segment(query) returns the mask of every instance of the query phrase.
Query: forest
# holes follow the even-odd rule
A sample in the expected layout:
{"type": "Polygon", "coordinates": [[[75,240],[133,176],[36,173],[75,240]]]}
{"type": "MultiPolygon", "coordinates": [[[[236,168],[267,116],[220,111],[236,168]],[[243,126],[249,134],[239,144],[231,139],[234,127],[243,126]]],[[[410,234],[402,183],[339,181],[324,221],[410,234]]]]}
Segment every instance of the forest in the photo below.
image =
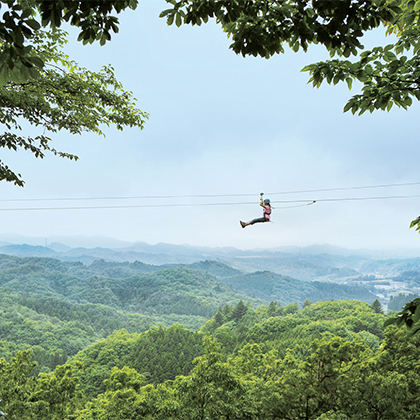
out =
{"type": "Polygon", "coordinates": [[[49,258],[22,258],[0,255],[0,368],[2,380],[0,384],[0,409],[6,419],[23,420],[35,419],[70,420],[117,419],[213,419],[217,420],[264,419],[419,419],[420,337],[408,335],[406,330],[392,325],[383,327],[387,318],[378,300],[363,300],[339,297],[340,293],[361,293],[362,288],[321,287],[269,272],[239,273],[222,263],[207,261],[188,268],[178,266],[157,268],[143,263],[114,263],[98,261],[87,266],[79,262],[64,262],[49,258]],[[324,289],[333,294],[324,299],[316,292],[324,289]],[[274,295],[282,299],[269,300],[274,295]]]}
{"type": "Polygon", "coordinates": [[[90,344],[108,336],[114,331],[124,329],[130,333],[141,333],[153,326],[167,327],[176,323],[196,331],[223,306],[228,305],[234,306],[241,300],[254,308],[273,301],[286,305],[297,303],[301,306],[306,299],[314,301],[351,298],[373,302],[376,296],[363,287],[317,282],[305,282],[268,272],[243,273],[217,261],[207,261],[186,266],[177,265],[153,266],[139,262],[123,263],[96,261],[87,266],[79,262],[63,262],[50,258],[29,257],[25,258],[0,255],[0,310],[2,315],[0,324],[1,338],[0,345],[2,357],[11,356],[15,351],[30,346],[33,350],[33,359],[38,363],[37,372],[48,371],[63,363],[90,344]]]}
{"type": "MultiPolygon", "coordinates": [[[[0,255],[0,417],[17,420],[170,419],[190,420],[367,419],[420,419],[419,337],[389,323],[395,314],[384,314],[378,297],[398,310],[404,303],[406,292],[389,296],[388,290],[418,291],[419,259],[407,261],[393,273],[395,262],[372,263],[359,261],[363,275],[344,262],[330,267],[319,256],[309,265],[286,258],[236,258],[236,268],[209,261],[195,265],[156,267],[136,262],[113,264],[91,256],[88,265],[75,261],[64,262],[51,258],[22,258],[0,255]]],[[[169,25],[200,25],[215,17],[232,41],[231,48],[237,53],[268,58],[284,51],[283,45],[293,51],[307,51],[309,44],[323,45],[334,59],[305,66],[314,87],[345,82],[350,89],[354,82],[363,84],[362,94],[353,96],[343,110],[359,114],[380,109],[389,111],[394,105],[407,109],[419,97],[418,40],[420,1],[413,0],[369,2],[364,0],[343,2],[314,1],[264,2],[165,0],[170,8],[160,13],[169,25]],[[361,39],[367,31],[382,26],[400,37],[395,43],[363,51],[361,39]]],[[[3,146],[13,150],[22,149],[40,159],[47,152],[76,161],[78,156],[50,147],[51,135],[63,130],[75,135],[85,131],[101,134],[100,124],[142,128],[149,115],[137,109],[132,92],[123,90],[110,65],[96,73],[80,67],[55,48],[67,42],[58,27],[67,21],[80,30],[80,42],[106,44],[119,29],[119,20],[113,15],[137,6],[138,0],[96,2],[96,8],[84,1],[63,2],[2,0],[7,9],[2,18],[0,36],[2,101],[7,109],[0,118],[7,130],[1,137],[3,146]],[[35,141],[19,122],[21,118],[45,130],[35,141]]],[[[0,161],[0,179],[23,187],[23,177],[0,161]]],[[[419,322],[420,298],[415,308],[408,321],[419,322]]],[[[413,220],[410,227],[420,228],[420,217],[413,220]]]]}

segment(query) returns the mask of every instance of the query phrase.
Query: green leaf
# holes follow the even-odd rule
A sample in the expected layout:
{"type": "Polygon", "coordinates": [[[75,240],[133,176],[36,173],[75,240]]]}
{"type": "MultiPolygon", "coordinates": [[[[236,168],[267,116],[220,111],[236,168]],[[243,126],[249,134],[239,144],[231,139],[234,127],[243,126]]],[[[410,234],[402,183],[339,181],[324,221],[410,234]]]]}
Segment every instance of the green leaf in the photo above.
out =
{"type": "Polygon", "coordinates": [[[352,108],[353,104],[350,102],[348,102],[345,106],[343,110],[343,112],[347,112],[352,108]]]}
{"type": "Polygon", "coordinates": [[[301,69],[301,72],[305,72],[307,71],[312,72],[315,66],[314,64],[309,64],[311,65],[308,65],[301,69]]]}
{"type": "Polygon", "coordinates": [[[407,26],[412,24],[414,21],[416,17],[415,13],[413,13],[411,14],[406,17],[404,22],[407,26]]]}
{"type": "Polygon", "coordinates": [[[27,25],[33,29],[34,30],[39,30],[41,27],[40,23],[37,20],[33,19],[29,19],[25,21],[26,25],[27,25]]]}
{"type": "Polygon", "coordinates": [[[29,8],[27,8],[23,10],[21,17],[21,19],[25,19],[32,15],[33,11],[33,9],[29,8]]]}
{"type": "Polygon", "coordinates": [[[170,13],[173,12],[173,9],[167,9],[163,11],[162,11],[159,16],[161,18],[165,17],[166,16],[170,13]]]}
{"type": "Polygon", "coordinates": [[[29,60],[35,66],[39,68],[43,68],[44,66],[44,62],[40,57],[36,56],[31,56],[29,60]]]}
{"type": "Polygon", "coordinates": [[[418,323],[418,322],[420,318],[420,305],[418,306],[417,306],[412,319],[413,319],[414,323],[418,323]]]}
{"type": "Polygon", "coordinates": [[[182,24],[182,17],[180,13],[176,13],[175,23],[177,27],[180,27],[182,24]]]}
{"type": "Polygon", "coordinates": [[[412,228],[416,226],[417,226],[416,230],[419,230],[420,228],[420,215],[417,219],[413,220],[410,224],[410,228],[412,228]]]}
{"type": "Polygon", "coordinates": [[[9,68],[4,62],[0,67],[0,86],[4,86],[9,80],[9,68]]]}
{"type": "Polygon", "coordinates": [[[403,100],[404,105],[408,107],[412,105],[412,100],[410,96],[407,96],[404,100],[404,102],[403,100]]]}
{"type": "Polygon", "coordinates": [[[415,1],[413,0],[409,0],[407,4],[407,10],[410,12],[412,12],[415,6],[415,1]]]}

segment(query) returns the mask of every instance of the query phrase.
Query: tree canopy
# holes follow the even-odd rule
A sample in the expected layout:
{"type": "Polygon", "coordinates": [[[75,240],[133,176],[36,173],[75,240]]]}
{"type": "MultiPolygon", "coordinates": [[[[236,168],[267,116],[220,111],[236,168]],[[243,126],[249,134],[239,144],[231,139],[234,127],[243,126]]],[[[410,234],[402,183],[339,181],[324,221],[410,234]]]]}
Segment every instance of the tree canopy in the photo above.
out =
{"type": "Polygon", "coordinates": [[[55,1],[33,0],[0,0],[0,8],[7,9],[0,19],[0,85],[12,80],[18,82],[32,77],[36,77],[45,64],[45,59],[39,55],[32,41],[42,27],[48,27],[52,29],[59,28],[63,22],[67,22],[74,26],[78,27],[80,31],[78,39],[85,44],[99,41],[102,46],[111,38],[111,32],[118,33],[118,18],[110,14],[114,12],[118,13],[127,8],[136,9],[138,0],[121,0],[111,1],[93,0],[85,1],[59,0],[55,1]]]}
{"type": "Polygon", "coordinates": [[[225,419],[258,420],[299,419],[312,420],[341,419],[419,419],[420,351],[420,337],[409,337],[402,331],[392,326],[384,330],[382,326],[385,315],[378,313],[366,303],[354,301],[316,302],[292,313],[278,305],[262,306],[255,310],[249,307],[241,319],[233,319],[241,304],[235,308],[226,306],[218,311],[224,325],[216,324],[216,316],[205,324],[200,332],[191,332],[177,324],[167,329],[155,327],[138,335],[122,330],[88,347],[68,363],[51,371],[34,375],[30,349],[17,352],[14,357],[0,358],[0,371],[2,378],[0,385],[0,411],[7,413],[6,418],[24,420],[39,418],[86,420],[105,419],[148,419],[161,420],[225,419]],[[230,329],[229,335],[236,341],[233,346],[219,332],[221,328],[230,329]],[[367,330],[377,330],[378,335],[367,330]],[[272,314],[275,307],[278,315],[272,314]]]}
{"type": "MultiPolygon", "coordinates": [[[[297,53],[300,49],[306,52],[311,44],[323,45],[335,59],[306,66],[304,70],[310,73],[310,80],[317,88],[324,82],[336,84],[343,80],[351,88],[353,81],[357,80],[363,84],[362,94],[353,96],[343,110],[361,113],[378,109],[389,110],[394,104],[405,108],[411,105],[413,97],[420,99],[420,92],[418,84],[419,40],[419,28],[420,0],[339,0],[335,1],[307,0],[165,0],[171,7],[161,13],[169,25],[175,23],[178,27],[183,24],[200,25],[214,17],[233,42],[230,47],[235,52],[244,56],[250,55],[268,58],[283,51],[288,47],[297,53]],[[396,33],[398,41],[363,52],[363,37],[367,31],[385,25],[387,34],[396,33]],[[404,56],[403,52],[410,52],[410,57],[404,56]],[[352,57],[352,61],[342,59],[352,57]]],[[[128,8],[135,9],[139,0],[87,1],[0,0],[9,7],[0,23],[1,60],[0,83],[11,79],[34,76],[46,61],[37,54],[31,42],[41,27],[59,28],[64,21],[80,29],[78,39],[84,43],[98,42],[102,45],[111,39],[111,33],[118,33],[118,18],[112,15],[128,8]]]]}
{"type": "Polygon", "coordinates": [[[286,46],[296,52],[302,50],[306,52],[310,44],[319,44],[324,46],[335,59],[307,65],[303,70],[309,72],[310,76],[309,82],[318,88],[324,81],[334,85],[340,82],[346,82],[350,90],[354,81],[362,83],[362,93],[352,97],[344,107],[344,111],[362,114],[366,111],[372,112],[378,109],[389,111],[394,104],[405,109],[412,104],[412,98],[420,99],[420,88],[418,82],[420,73],[419,64],[419,27],[420,1],[410,0],[340,0],[334,1],[284,0],[256,1],[239,0],[233,1],[185,0],[167,0],[173,7],[162,12],[161,16],[166,18],[169,25],[174,23],[178,26],[184,24],[199,25],[214,17],[233,42],[230,47],[233,51],[244,56],[250,55],[268,58],[275,54],[284,52],[286,46]],[[362,39],[366,32],[384,25],[388,34],[394,33],[398,36],[397,42],[384,46],[379,46],[363,53],[362,39]],[[352,61],[346,60],[353,55],[352,61]],[[402,53],[408,52],[409,57],[402,53]]]}
{"type": "MultiPolygon", "coordinates": [[[[136,100],[131,92],[125,90],[115,77],[113,68],[105,65],[98,73],[79,66],[64,53],[63,48],[66,42],[66,33],[58,28],[62,20],[72,19],[71,23],[81,27],[80,39],[87,43],[98,39],[102,44],[110,38],[109,30],[118,31],[114,17],[105,15],[114,9],[120,10],[126,2],[83,2],[61,1],[53,2],[31,1],[3,1],[8,7],[0,24],[0,123],[6,130],[0,136],[0,147],[16,151],[22,149],[31,152],[36,158],[43,158],[47,151],[64,158],[77,159],[76,155],[56,150],[51,144],[51,134],[64,130],[72,134],[80,134],[84,132],[103,134],[101,127],[112,125],[121,130],[125,127],[143,127],[148,115],[135,107],[136,100]],[[37,5],[41,14],[43,26],[49,25],[53,28],[45,32],[34,17],[37,5]],[[33,126],[35,135],[28,134],[26,122],[33,126]],[[92,3],[98,3],[96,8],[91,8],[92,3]]],[[[23,187],[24,183],[22,176],[0,160],[0,179],[23,187]]]]}

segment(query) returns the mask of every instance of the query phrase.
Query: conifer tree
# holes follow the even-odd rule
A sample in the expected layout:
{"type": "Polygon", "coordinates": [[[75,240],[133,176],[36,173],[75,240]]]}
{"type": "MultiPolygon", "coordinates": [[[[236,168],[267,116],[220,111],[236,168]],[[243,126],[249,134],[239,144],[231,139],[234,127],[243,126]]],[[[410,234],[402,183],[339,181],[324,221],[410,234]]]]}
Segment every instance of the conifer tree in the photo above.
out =
{"type": "Polygon", "coordinates": [[[248,309],[247,308],[243,302],[241,299],[235,307],[232,313],[232,319],[236,321],[237,322],[245,315],[248,309]]]}

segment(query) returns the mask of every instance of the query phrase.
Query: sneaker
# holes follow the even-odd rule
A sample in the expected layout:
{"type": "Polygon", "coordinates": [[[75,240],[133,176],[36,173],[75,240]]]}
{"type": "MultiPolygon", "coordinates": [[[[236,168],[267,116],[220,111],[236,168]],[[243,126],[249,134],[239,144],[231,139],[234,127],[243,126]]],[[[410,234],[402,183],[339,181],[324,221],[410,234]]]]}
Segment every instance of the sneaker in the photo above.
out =
{"type": "Polygon", "coordinates": [[[246,226],[245,222],[241,221],[240,220],[240,224],[242,227],[243,228],[246,226]]]}

